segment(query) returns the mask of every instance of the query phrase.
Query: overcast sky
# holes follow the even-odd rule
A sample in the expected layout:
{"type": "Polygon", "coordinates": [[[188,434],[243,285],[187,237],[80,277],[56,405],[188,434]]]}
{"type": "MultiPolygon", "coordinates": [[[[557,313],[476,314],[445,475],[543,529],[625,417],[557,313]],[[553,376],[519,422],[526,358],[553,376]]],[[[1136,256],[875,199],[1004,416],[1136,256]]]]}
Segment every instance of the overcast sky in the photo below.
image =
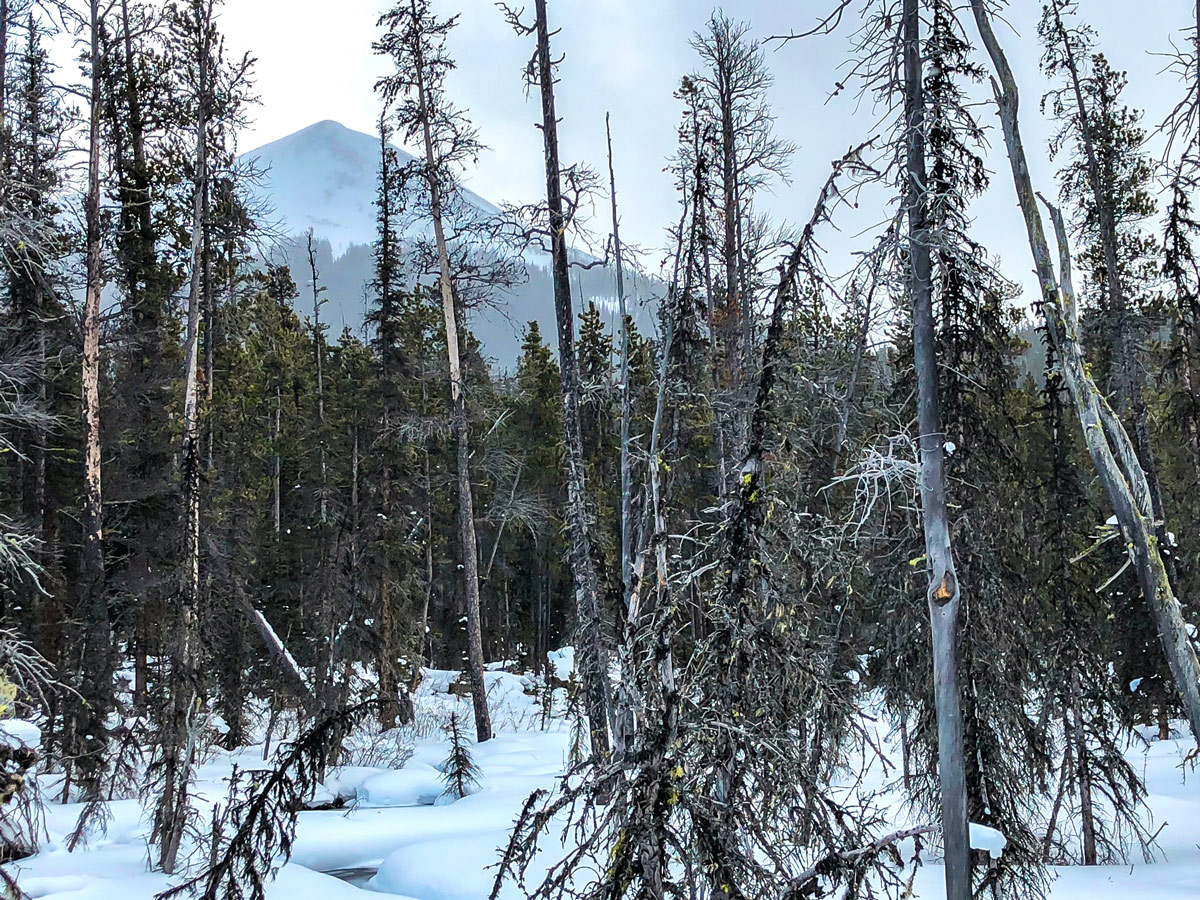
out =
{"type": "MultiPolygon", "coordinates": [[[[680,105],[672,96],[681,75],[697,67],[688,39],[707,19],[713,6],[699,0],[551,0],[551,24],[563,30],[553,40],[556,53],[565,53],[557,96],[564,160],[604,166],[604,113],[612,112],[623,232],[626,238],[651,249],[664,246],[664,227],[677,215],[671,179],[662,168],[674,148],[680,105]]],[[[333,119],[359,131],[372,132],[379,109],[372,85],[385,66],[370,50],[383,0],[227,0],[222,21],[231,46],[257,55],[258,106],[253,126],[240,138],[243,152],[320,120],[333,119]]],[[[521,71],[531,52],[531,38],[514,35],[490,0],[434,0],[439,13],[462,13],[450,47],[460,66],[447,87],[456,104],[468,110],[489,149],[466,179],[471,188],[494,202],[535,200],[544,190],[537,102],[525,96],[521,71]]],[[[832,161],[871,131],[874,111],[848,94],[826,101],[847,55],[854,22],[848,18],[835,36],[810,38],[767,51],[776,82],[771,94],[779,134],[797,144],[790,185],[780,185],[765,204],[780,221],[803,221],[832,161]]],[[[1099,34],[1099,45],[1115,66],[1131,73],[1126,102],[1146,110],[1148,124],[1159,122],[1181,90],[1157,55],[1184,41],[1182,30],[1194,21],[1193,0],[1082,0],[1081,6],[1099,34]]],[[[1039,75],[1036,29],[1040,0],[1016,0],[1000,35],[1011,57],[1023,90],[1022,121],[1039,185],[1047,185],[1053,170],[1043,151],[1052,127],[1038,113],[1038,99],[1046,85],[1039,75]]],[[[997,145],[988,160],[998,173],[993,190],[976,205],[978,237],[1007,260],[1006,270],[1014,277],[1031,266],[1006,167],[997,145]]],[[[748,21],[757,38],[805,28],[834,4],[831,0],[735,0],[724,5],[728,14],[748,21]]],[[[991,124],[996,117],[987,109],[981,118],[991,124]]]]}

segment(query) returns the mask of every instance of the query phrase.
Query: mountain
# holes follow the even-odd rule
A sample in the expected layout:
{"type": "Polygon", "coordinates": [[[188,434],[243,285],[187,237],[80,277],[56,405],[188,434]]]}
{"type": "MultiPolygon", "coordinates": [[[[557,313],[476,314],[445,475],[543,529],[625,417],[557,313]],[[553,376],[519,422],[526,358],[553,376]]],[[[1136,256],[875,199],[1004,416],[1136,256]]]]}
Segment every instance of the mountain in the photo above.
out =
{"type": "MultiPolygon", "coordinates": [[[[334,121],[325,120],[249,152],[243,158],[256,160],[265,171],[260,191],[271,204],[274,217],[285,223],[286,234],[301,235],[311,227],[317,235],[327,240],[336,256],[342,256],[352,245],[370,245],[375,239],[375,201],[380,148],[378,137],[354,131],[334,121]]],[[[499,212],[497,207],[470,191],[463,191],[469,203],[487,213],[499,212]]],[[[395,147],[401,166],[413,161],[412,154],[395,147]]]]}
{"type": "MultiPolygon", "coordinates": [[[[264,172],[256,194],[284,238],[277,252],[280,261],[289,263],[302,294],[298,305],[302,315],[309,310],[304,235],[310,227],[318,240],[317,253],[322,284],[328,288],[323,314],[335,335],[344,325],[358,332],[362,327],[372,270],[372,244],[376,236],[375,204],[379,153],[379,139],[327,119],[242,155],[264,172]]],[[[482,342],[485,352],[503,368],[511,368],[519,353],[522,329],[529,320],[536,320],[549,340],[556,333],[549,259],[541,254],[526,254],[527,281],[498,298],[497,308],[471,312],[467,324],[482,342]]],[[[615,322],[615,278],[612,269],[600,267],[572,271],[576,307],[594,299],[615,322]]],[[[655,286],[647,279],[631,275],[626,278],[629,297],[649,297],[655,286]]],[[[463,191],[467,203],[489,215],[499,212],[498,206],[468,190],[463,191]]],[[[414,157],[396,147],[402,165],[414,157]]],[[[424,227],[415,224],[411,238],[424,227]]]]}

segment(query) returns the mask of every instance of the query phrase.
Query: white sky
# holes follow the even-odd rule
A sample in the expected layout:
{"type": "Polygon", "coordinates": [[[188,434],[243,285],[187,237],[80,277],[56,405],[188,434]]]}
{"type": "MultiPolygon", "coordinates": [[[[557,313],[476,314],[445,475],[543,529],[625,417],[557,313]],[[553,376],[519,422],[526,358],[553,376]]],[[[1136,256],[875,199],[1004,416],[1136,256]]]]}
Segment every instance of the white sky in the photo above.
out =
{"type": "MultiPolygon", "coordinates": [[[[672,96],[681,75],[697,67],[688,36],[703,25],[713,7],[700,0],[551,0],[550,20],[563,31],[553,39],[556,53],[566,53],[557,98],[564,159],[604,167],[604,113],[612,111],[623,233],[627,239],[652,249],[664,246],[664,227],[677,215],[672,182],[662,167],[674,148],[680,107],[672,96]]],[[[232,47],[257,55],[257,88],[262,101],[239,149],[248,150],[325,118],[361,131],[373,132],[378,106],[371,86],[385,64],[371,53],[376,19],[388,0],[227,0],[222,23],[232,47]]],[[[525,96],[521,71],[531,51],[531,39],[515,36],[490,0],[434,0],[440,13],[462,12],[450,46],[461,67],[448,84],[454,102],[468,110],[489,149],[466,179],[472,188],[493,202],[535,200],[544,190],[537,101],[525,96]]],[[[780,135],[798,144],[791,185],[781,185],[765,203],[779,220],[804,221],[831,162],[871,130],[872,109],[857,108],[852,93],[825,102],[847,52],[852,22],[847,19],[840,34],[794,42],[767,55],[777,81],[771,95],[780,135]]],[[[1147,124],[1157,123],[1181,91],[1159,57],[1194,19],[1193,0],[1083,0],[1081,5],[1099,34],[1099,46],[1117,67],[1131,72],[1127,103],[1147,110],[1147,124]]],[[[1023,128],[1031,153],[1044,146],[1052,127],[1038,114],[1038,100],[1045,86],[1037,70],[1039,0],[1014,0],[1008,16],[1014,30],[999,29],[1023,88],[1023,128]]],[[[989,161],[996,173],[994,189],[977,204],[977,236],[1006,260],[1013,276],[1031,267],[1004,160],[994,149],[989,161]]],[[[754,35],[763,36],[808,27],[834,0],[732,0],[724,5],[728,14],[750,21],[754,35]]],[[[1035,176],[1043,190],[1053,190],[1051,163],[1035,158],[1035,176]]],[[[996,122],[990,111],[984,111],[984,122],[996,122]]],[[[658,254],[645,260],[657,269],[658,254]]]]}

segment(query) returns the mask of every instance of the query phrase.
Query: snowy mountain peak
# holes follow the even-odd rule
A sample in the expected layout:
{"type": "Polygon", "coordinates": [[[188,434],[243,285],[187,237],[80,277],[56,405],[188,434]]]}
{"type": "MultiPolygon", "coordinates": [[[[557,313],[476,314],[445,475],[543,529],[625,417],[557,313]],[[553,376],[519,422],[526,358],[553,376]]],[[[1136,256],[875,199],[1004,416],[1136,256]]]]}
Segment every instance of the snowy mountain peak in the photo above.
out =
{"type": "MultiPolygon", "coordinates": [[[[352,130],[333,120],[324,120],[244,154],[243,159],[254,160],[265,172],[259,192],[273,209],[272,218],[278,220],[284,234],[297,236],[312,228],[317,236],[329,240],[336,258],[352,246],[372,244],[376,234],[375,209],[374,205],[379,164],[379,137],[352,130]]],[[[471,203],[491,213],[496,207],[468,190],[465,194],[471,203]]],[[[401,165],[413,160],[412,154],[395,147],[401,165]]]]}

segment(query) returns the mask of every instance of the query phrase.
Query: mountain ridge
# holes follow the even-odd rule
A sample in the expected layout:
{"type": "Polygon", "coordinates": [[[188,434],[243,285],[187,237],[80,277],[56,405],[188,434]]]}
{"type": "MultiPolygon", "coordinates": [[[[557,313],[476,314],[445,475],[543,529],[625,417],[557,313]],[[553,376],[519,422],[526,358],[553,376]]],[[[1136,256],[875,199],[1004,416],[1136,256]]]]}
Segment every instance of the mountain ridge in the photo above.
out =
{"type": "MultiPolygon", "coordinates": [[[[318,265],[328,301],[325,314],[330,325],[362,333],[373,263],[372,247],[376,237],[376,199],[380,140],[327,118],[240,155],[242,161],[253,161],[263,172],[254,196],[277,216],[282,239],[275,260],[289,265],[304,298],[308,263],[304,235],[311,228],[316,239],[318,265]]],[[[472,310],[467,322],[486,352],[501,368],[511,368],[519,355],[523,327],[531,320],[537,320],[544,336],[557,333],[549,266],[536,262],[537,253],[525,255],[526,282],[498,295],[496,308],[472,310]]],[[[610,324],[615,324],[615,273],[607,266],[572,270],[573,292],[577,311],[593,300],[606,311],[610,324]]],[[[627,293],[630,298],[651,296],[652,282],[636,273],[626,272],[627,293]]],[[[487,215],[500,212],[498,205],[463,187],[464,200],[487,215]]],[[[393,146],[402,165],[415,158],[405,150],[393,146]]],[[[416,238],[426,226],[412,225],[407,236],[416,238]]],[[[296,305],[303,315],[307,306],[302,298],[296,305]]]]}

